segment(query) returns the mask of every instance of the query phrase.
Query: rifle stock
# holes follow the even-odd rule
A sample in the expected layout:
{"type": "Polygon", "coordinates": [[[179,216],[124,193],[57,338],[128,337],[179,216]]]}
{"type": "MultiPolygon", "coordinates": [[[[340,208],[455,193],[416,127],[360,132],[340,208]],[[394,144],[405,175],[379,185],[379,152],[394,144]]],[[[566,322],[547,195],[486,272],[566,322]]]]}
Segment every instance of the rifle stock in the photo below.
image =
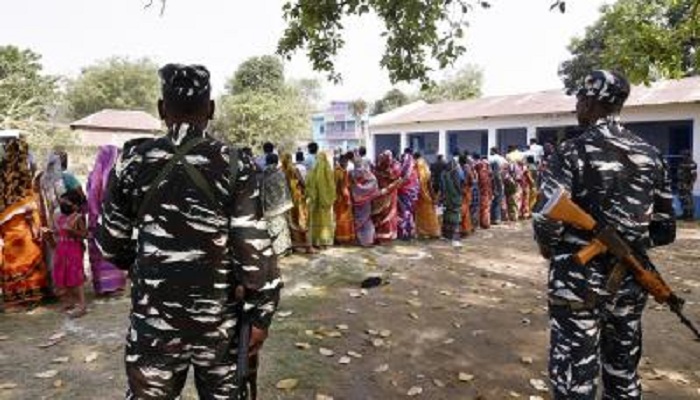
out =
{"type": "Polygon", "coordinates": [[[572,201],[569,195],[564,189],[559,188],[543,208],[542,214],[550,219],[570,225],[583,230],[593,232],[595,236],[591,243],[574,255],[574,260],[580,265],[585,265],[600,254],[610,253],[615,256],[628,271],[632,273],[637,283],[645,289],[658,303],[669,305],[671,309],[696,336],[696,340],[700,340],[700,333],[687,318],[683,315],[682,310],[685,301],[674,293],[658,272],[647,269],[631,247],[617,232],[612,226],[600,226],[593,217],[572,201]]]}

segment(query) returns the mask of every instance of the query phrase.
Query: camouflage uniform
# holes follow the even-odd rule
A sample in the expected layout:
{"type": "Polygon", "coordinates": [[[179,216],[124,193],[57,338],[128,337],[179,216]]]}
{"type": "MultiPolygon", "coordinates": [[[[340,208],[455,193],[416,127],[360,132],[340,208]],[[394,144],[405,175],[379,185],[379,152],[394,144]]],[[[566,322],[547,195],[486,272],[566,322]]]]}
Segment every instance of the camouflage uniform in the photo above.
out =
{"type": "MultiPolygon", "coordinates": [[[[585,266],[579,266],[572,257],[593,238],[589,234],[549,220],[537,213],[534,224],[537,243],[550,255],[550,269],[548,285],[551,333],[549,370],[554,399],[596,399],[598,377],[602,363],[603,399],[640,399],[642,395],[637,368],[642,352],[642,337],[641,318],[648,296],[629,273],[621,280],[619,289],[614,294],[606,291],[607,277],[616,260],[608,255],[599,256],[585,266]]],[[[562,187],[570,192],[574,201],[599,220],[616,227],[619,232],[646,261],[646,249],[653,246],[668,244],[676,238],[669,173],[658,150],[621,126],[617,118],[611,117],[591,125],[583,135],[563,143],[543,172],[541,190],[543,197],[535,211],[539,211],[557,188],[562,187]]]]}
{"type": "Polygon", "coordinates": [[[279,298],[281,283],[266,224],[262,218],[259,190],[252,160],[240,152],[236,182],[230,185],[229,149],[197,128],[183,124],[172,129],[167,136],[126,147],[122,158],[110,179],[100,226],[99,243],[106,258],[121,268],[130,269],[132,305],[125,357],[128,382],[127,399],[172,399],[178,397],[185,383],[189,367],[193,365],[197,389],[202,399],[234,399],[237,341],[236,334],[238,301],[233,294],[235,286],[242,283],[247,287],[245,305],[252,313],[253,325],[263,329],[269,326],[279,298]],[[185,159],[202,174],[215,194],[217,205],[192,183],[182,164],[178,164],[158,187],[152,201],[140,219],[137,211],[155,178],[174,155],[174,149],[202,137],[203,141],[190,150],[185,159]],[[136,241],[131,239],[136,230],[136,241]]]}
{"type": "Polygon", "coordinates": [[[693,160],[691,156],[687,155],[678,167],[678,188],[679,198],[682,205],[683,214],[683,218],[691,220],[694,219],[695,213],[695,207],[693,194],[693,190],[697,177],[697,165],[693,160]]]}

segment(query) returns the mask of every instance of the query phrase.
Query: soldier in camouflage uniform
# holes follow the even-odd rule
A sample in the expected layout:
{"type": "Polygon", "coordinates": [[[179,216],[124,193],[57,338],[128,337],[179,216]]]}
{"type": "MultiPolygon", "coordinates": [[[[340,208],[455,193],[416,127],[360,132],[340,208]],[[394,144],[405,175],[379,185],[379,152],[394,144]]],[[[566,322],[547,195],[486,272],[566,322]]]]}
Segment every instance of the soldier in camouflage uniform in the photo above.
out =
{"type": "Polygon", "coordinates": [[[238,311],[241,299],[233,290],[239,285],[245,285],[245,308],[250,311],[253,326],[250,343],[251,355],[257,352],[264,341],[279,298],[281,283],[266,224],[262,218],[258,187],[252,160],[242,152],[234,153],[223,144],[209,137],[205,129],[215,110],[210,95],[209,72],[202,66],[167,65],[160,70],[163,98],[159,103],[159,111],[169,130],[164,137],[129,143],[110,180],[103,208],[98,244],[107,259],[130,273],[132,305],[125,357],[128,382],[127,399],[177,399],[186,381],[189,368],[193,367],[197,389],[201,399],[233,399],[237,392],[236,369],[238,311]],[[175,156],[180,160],[171,164],[175,156]]]}
{"type": "MultiPolygon", "coordinates": [[[[642,335],[641,318],[648,296],[628,272],[621,280],[614,281],[617,290],[606,291],[610,271],[617,261],[608,255],[601,255],[585,266],[578,265],[572,257],[592,239],[590,234],[551,221],[538,213],[534,222],[536,239],[544,256],[550,260],[548,291],[551,335],[549,370],[554,399],[596,399],[598,377],[602,365],[603,399],[641,399],[642,393],[637,369],[642,353],[642,335]]],[[[562,187],[571,193],[573,200],[602,223],[614,226],[645,261],[647,248],[672,243],[675,239],[675,224],[668,170],[658,150],[622,126],[619,120],[619,114],[631,88],[623,76],[606,71],[594,71],[586,78],[584,86],[578,93],[577,112],[580,124],[587,129],[581,136],[563,143],[543,172],[541,188],[542,198],[535,211],[540,210],[556,189],[562,187]]]]}
{"type": "Polygon", "coordinates": [[[693,190],[697,177],[697,165],[694,161],[690,152],[686,150],[683,155],[683,159],[678,168],[678,186],[679,198],[682,205],[683,215],[683,219],[689,220],[693,220],[695,215],[695,207],[693,194],[693,190]]]}

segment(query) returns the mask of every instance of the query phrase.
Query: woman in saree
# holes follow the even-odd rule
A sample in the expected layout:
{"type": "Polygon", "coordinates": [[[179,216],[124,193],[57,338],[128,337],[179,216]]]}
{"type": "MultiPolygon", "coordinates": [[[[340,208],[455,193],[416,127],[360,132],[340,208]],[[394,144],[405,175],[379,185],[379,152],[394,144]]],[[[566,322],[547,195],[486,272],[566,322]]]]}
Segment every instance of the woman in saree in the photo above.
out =
{"type": "Polygon", "coordinates": [[[38,210],[41,226],[43,231],[41,244],[44,263],[48,271],[47,279],[49,283],[48,296],[54,297],[53,283],[51,277],[53,269],[53,260],[56,246],[56,242],[53,233],[57,231],[54,217],[59,209],[59,199],[66,191],[63,179],[63,172],[61,166],[61,160],[59,156],[55,151],[49,154],[47,165],[44,171],[39,172],[34,179],[34,192],[37,197],[38,210]]]}
{"type": "Polygon", "coordinates": [[[463,211],[463,197],[466,191],[464,190],[462,168],[457,160],[453,159],[442,173],[441,182],[443,197],[444,210],[443,217],[442,234],[445,239],[452,240],[454,245],[459,245],[459,240],[461,236],[461,226],[463,211]]]}
{"type": "Polygon", "coordinates": [[[412,152],[409,148],[404,154],[401,166],[401,175],[403,181],[398,190],[398,238],[402,240],[412,240],[416,235],[415,212],[415,204],[418,199],[420,188],[420,184],[417,171],[415,165],[415,159],[412,152]]]}
{"type": "Polygon", "coordinates": [[[268,224],[268,230],[272,239],[272,247],[276,255],[282,257],[288,254],[292,247],[292,243],[287,220],[287,212],[293,208],[293,204],[289,190],[289,186],[285,174],[279,169],[279,156],[274,153],[270,153],[265,156],[265,167],[263,171],[263,187],[262,193],[263,215],[268,224]]]}
{"type": "Polygon", "coordinates": [[[0,161],[0,228],[0,280],[5,310],[19,310],[36,305],[42,298],[48,286],[47,273],[41,250],[41,229],[37,198],[32,188],[32,178],[28,158],[28,144],[22,139],[14,139],[7,142],[4,149],[4,155],[0,161]]]}
{"type": "Polygon", "coordinates": [[[101,213],[103,200],[110,174],[119,157],[119,150],[116,146],[107,145],[99,148],[94,167],[89,175],[87,184],[88,204],[88,251],[92,274],[93,285],[96,295],[108,296],[121,293],[126,285],[126,273],[104,259],[96,243],[96,236],[98,228],[98,221],[101,213]]]}
{"type": "Polygon", "coordinates": [[[290,230],[293,250],[297,251],[303,250],[308,253],[313,253],[314,251],[310,243],[310,237],[308,233],[309,224],[304,175],[294,163],[290,153],[285,153],[282,157],[282,170],[286,177],[288,184],[292,201],[292,207],[288,214],[288,225],[290,230]]]}
{"type": "Polygon", "coordinates": [[[475,198],[475,194],[474,190],[476,183],[476,179],[474,169],[466,156],[459,156],[459,163],[461,168],[462,168],[464,179],[461,189],[463,193],[462,196],[460,232],[462,236],[468,236],[474,232],[473,215],[473,209],[475,198]]]}
{"type": "MultiPolygon", "coordinates": [[[[376,233],[376,242],[380,244],[388,242],[396,239],[398,234],[398,195],[397,191],[391,190],[384,193],[375,199],[372,204],[372,217],[374,222],[376,233]]],[[[401,167],[393,158],[391,150],[387,150],[380,155],[375,168],[375,173],[380,189],[386,189],[395,185],[395,183],[401,179],[401,167]]]]}
{"type": "Polygon", "coordinates": [[[420,154],[415,154],[416,164],[416,168],[420,185],[420,189],[415,209],[416,230],[419,238],[440,238],[440,227],[436,211],[435,200],[437,196],[434,192],[433,180],[431,174],[430,167],[425,160],[420,154]]]}
{"type": "Polygon", "coordinates": [[[348,171],[348,164],[351,158],[347,155],[341,155],[335,170],[336,200],[334,205],[335,221],[336,225],[335,234],[335,241],[339,244],[351,244],[355,242],[355,230],[353,214],[353,206],[351,194],[351,184],[350,175],[348,171]]]}
{"type": "Polygon", "coordinates": [[[310,228],[312,246],[323,249],[333,244],[334,237],[333,214],[333,206],[336,199],[336,192],[334,172],[330,164],[329,157],[324,153],[320,153],[313,167],[309,173],[307,178],[306,191],[310,213],[310,228]]]}

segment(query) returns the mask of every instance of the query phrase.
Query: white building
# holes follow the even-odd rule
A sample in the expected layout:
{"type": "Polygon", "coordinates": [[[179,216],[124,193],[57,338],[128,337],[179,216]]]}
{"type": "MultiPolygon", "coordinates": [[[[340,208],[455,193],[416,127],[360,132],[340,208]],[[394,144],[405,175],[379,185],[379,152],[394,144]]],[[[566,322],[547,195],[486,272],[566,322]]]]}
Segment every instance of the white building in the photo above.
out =
{"type": "MultiPolygon", "coordinates": [[[[505,149],[510,145],[525,147],[533,137],[540,142],[557,142],[580,132],[575,115],[575,97],[566,95],[561,89],[520,95],[489,97],[466,101],[435,104],[417,102],[372,118],[367,139],[368,154],[374,156],[387,149],[397,152],[409,147],[421,152],[431,161],[439,154],[451,154],[454,150],[476,152],[486,155],[490,147],[505,149]]],[[[622,114],[623,124],[659,148],[667,158],[675,180],[677,166],[682,150],[691,150],[696,162],[700,163],[700,77],[654,83],[650,87],[635,86],[622,114]]],[[[700,180],[695,187],[696,197],[700,197],[700,180]]]]}
{"type": "Polygon", "coordinates": [[[113,145],[121,148],[128,141],[134,139],[148,137],[154,137],[162,131],[162,126],[161,121],[149,114],[143,111],[117,110],[106,109],[74,122],[70,124],[70,128],[79,136],[79,144],[86,146],[92,146],[113,145]]]}

